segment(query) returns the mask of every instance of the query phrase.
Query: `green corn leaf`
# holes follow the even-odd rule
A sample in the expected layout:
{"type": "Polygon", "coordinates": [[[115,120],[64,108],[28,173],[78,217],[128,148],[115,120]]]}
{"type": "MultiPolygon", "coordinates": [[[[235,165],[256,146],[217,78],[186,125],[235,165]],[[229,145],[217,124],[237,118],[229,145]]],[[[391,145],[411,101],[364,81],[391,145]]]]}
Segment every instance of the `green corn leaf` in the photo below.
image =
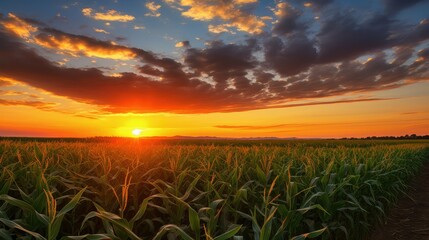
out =
{"type": "Polygon", "coordinates": [[[2,194],[4,195],[0,195],[0,200],[2,200],[8,203],[9,204],[31,212],[35,211],[35,209],[31,205],[26,202],[15,198],[8,195],[2,194]]]}
{"type": "Polygon", "coordinates": [[[66,236],[61,238],[61,240],[98,240],[104,240],[109,239],[116,240],[120,240],[120,238],[110,234],[84,234],[86,235],[74,236],[66,236]]]}
{"type": "Polygon", "coordinates": [[[309,238],[315,238],[321,235],[327,228],[326,227],[315,231],[309,232],[311,233],[305,233],[294,237],[290,240],[301,240],[309,238]]]}
{"type": "Polygon", "coordinates": [[[242,226],[240,225],[214,238],[214,240],[226,240],[233,237],[234,235],[238,233],[242,226]]]}
{"type": "Polygon", "coordinates": [[[58,212],[57,217],[63,216],[68,212],[74,209],[77,204],[79,201],[83,193],[86,191],[87,187],[85,187],[76,194],[62,209],[58,212]]]}
{"type": "Polygon", "coordinates": [[[308,207],[297,209],[297,211],[303,214],[304,214],[309,211],[314,209],[318,209],[324,212],[329,215],[330,215],[329,212],[328,212],[319,204],[315,204],[313,205],[308,207]]]}
{"type": "Polygon", "coordinates": [[[171,232],[173,232],[178,233],[182,240],[194,240],[193,238],[188,235],[185,231],[176,225],[172,224],[167,224],[169,225],[165,225],[162,227],[160,229],[153,239],[154,240],[160,240],[166,233],[171,232]]]}
{"type": "Polygon", "coordinates": [[[36,239],[37,240],[47,240],[43,236],[38,233],[31,231],[25,228],[19,224],[15,222],[4,218],[0,218],[0,222],[1,222],[5,225],[11,228],[20,230],[30,235],[36,239]]]}
{"type": "Polygon", "coordinates": [[[108,239],[119,240],[121,239],[111,234],[100,233],[98,234],[88,234],[77,236],[66,236],[61,238],[61,240],[84,240],[82,239],[89,240],[104,240],[108,239]]]}
{"type": "Polygon", "coordinates": [[[106,221],[111,224],[118,229],[119,229],[129,237],[130,239],[135,240],[141,240],[141,238],[136,235],[132,230],[130,227],[129,223],[124,219],[120,217],[115,214],[103,211],[99,212],[91,211],[93,212],[88,213],[82,223],[81,228],[82,229],[85,223],[90,219],[96,217],[106,221]]]}
{"type": "Polygon", "coordinates": [[[11,232],[10,234],[6,229],[0,229],[0,239],[7,240],[13,240],[11,236],[11,232]]]}
{"type": "Polygon", "coordinates": [[[134,223],[142,218],[146,210],[148,205],[149,205],[149,201],[155,198],[167,198],[167,196],[163,194],[157,194],[152,196],[151,196],[144,199],[142,203],[141,203],[137,212],[131,220],[129,221],[130,223],[131,229],[134,225],[134,223]]]}
{"type": "Polygon", "coordinates": [[[196,239],[198,240],[200,237],[200,219],[198,213],[191,207],[188,208],[189,218],[190,226],[192,230],[196,233],[196,239]]]}

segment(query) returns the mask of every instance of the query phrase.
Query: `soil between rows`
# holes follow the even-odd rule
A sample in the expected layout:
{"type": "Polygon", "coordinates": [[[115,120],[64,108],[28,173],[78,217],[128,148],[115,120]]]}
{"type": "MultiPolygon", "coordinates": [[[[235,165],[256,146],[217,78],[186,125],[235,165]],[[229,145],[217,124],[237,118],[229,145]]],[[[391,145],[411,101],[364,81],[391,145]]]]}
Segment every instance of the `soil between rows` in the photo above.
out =
{"type": "Polygon", "coordinates": [[[408,196],[406,196],[399,200],[397,204],[390,209],[385,224],[380,227],[371,235],[370,240],[400,240],[404,239],[409,240],[429,240],[429,163],[426,163],[418,176],[414,179],[412,181],[407,191],[408,196]]]}

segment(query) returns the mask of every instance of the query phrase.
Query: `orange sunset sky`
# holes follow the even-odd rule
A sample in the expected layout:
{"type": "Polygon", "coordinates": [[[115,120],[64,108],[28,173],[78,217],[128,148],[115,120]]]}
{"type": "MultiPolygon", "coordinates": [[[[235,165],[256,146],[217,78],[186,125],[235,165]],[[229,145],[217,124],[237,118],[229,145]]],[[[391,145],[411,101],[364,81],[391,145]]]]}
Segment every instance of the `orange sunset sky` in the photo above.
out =
{"type": "Polygon", "coordinates": [[[234,137],[355,137],[412,134],[424,135],[429,133],[429,23],[427,11],[429,5],[428,1],[330,1],[326,0],[302,1],[275,1],[235,0],[225,1],[166,0],[162,1],[111,1],[89,2],[41,1],[39,6],[29,7],[29,1],[0,1],[0,136],[77,137],[104,136],[132,136],[133,129],[142,129],[141,136],[172,136],[176,135],[234,137]]]}

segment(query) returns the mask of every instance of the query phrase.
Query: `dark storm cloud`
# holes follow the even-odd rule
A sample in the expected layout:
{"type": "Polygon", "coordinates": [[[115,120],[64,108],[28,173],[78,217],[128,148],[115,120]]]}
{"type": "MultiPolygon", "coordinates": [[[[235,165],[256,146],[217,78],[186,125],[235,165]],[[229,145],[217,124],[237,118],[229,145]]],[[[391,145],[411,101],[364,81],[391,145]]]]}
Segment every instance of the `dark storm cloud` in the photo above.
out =
{"type": "Polygon", "coordinates": [[[420,2],[428,1],[426,0],[382,0],[385,5],[386,12],[393,14],[398,12],[404,9],[412,6],[420,2]]]}
{"type": "Polygon", "coordinates": [[[122,36],[117,36],[119,37],[115,37],[115,40],[119,42],[122,42],[127,40],[127,38],[122,36]]]}
{"type": "Polygon", "coordinates": [[[374,50],[378,50],[387,47],[390,34],[389,29],[391,21],[387,16],[383,15],[377,14],[361,22],[351,15],[341,13],[340,12],[322,23],[321,29],[317,36],[317,40],[320,48],[319,55],[319,61],[323,63],[339,61],[356,57],[374,50]]]}
{"type": "Polygon", "coordinates": [[[227,81],[232,79],[235,83],[235,87],[240,88],[247,85],[248,80],[245,76],[249,70],[253,69],[258,64],[253,54],[258,48],[257,42],[254,40],[248,40],[246,45],[226,44],[220,41],[212,42],[210,46],[204,49],[190,48],[185,53],[185,64],[191,68],[197,75],[206,74],[212,77],[216,84],[215,87],[221,90],[228,87],[227,81]]]}
{"type": "Polygon", "coordinates": [[[317,57],[317,52],[313,42],[308,39],[304,34],[299,33],[289,37],[288,38],[286,44],[281,38],[277,37],[272,37],[267,40],[264,45],[264,51],[266,63],[283,76],[294,75],[306,70],[316,61],[317,57]]]}
{"type": "Polygon", "coordinates": [[[267,37],[264,43],[265,64],[284,77],[291,76],[303,72],[316,65],[337,62],[348,61],[363,55],[380,51],[395,47],[414,45],[429,39],[429,21],[424,19],[414,26],[408,26],[399,23],[387,15],[381,14],[373,14],[365,19],[359,20],[354,14],[338,13],[321,21],[321,29],[313,39],[309,39],[308,34],[304,33],[305,29],[298,29],[298,31],[285,37],[267,37]]]}
{"type": "Polygon", "coordinates": [[[183,71],[183,67],[181,64],[170,58],[163,58],[157,59],[159,58],[151,59],[153,58],[148,59],[147,57],[142,57],[148,65],[143,65],[145,66],[140,67],[140,72],[155,77],[160,78],[163,82],[168,83],[172,85],[179,86],[185,86],[191,83],[189,78],[191,76],[183,71]]]}
{"type": "Polygon", "coordinates": [[[413,56],[414,52],[414,47],[404,46],[402,47],[398,47],[394,49],[395,55],[393,64],[398,65],[404,64],[405,62],[413,56]]]}
{"type": "Polygon", "coordinates": [[[313,4],[315,7],[320,8],[321,8],[333,2],[335,0],[310,0],[309,2],[313,4]]]}
{"type": "MultiPolygon", "coordinates": [[[[351,13],[342,13],[338,12],[332,16],[324,18],[321,22],[320,30],[313,39],[309,39],[305,25],[289,25],[288,27],[275,29],[280,25],[275,25],[274,31],[281,29],[289,35],[281,37],[267,37],[264,43],[265,64],[283,76],[291,76],[303,72],[316,65],[337,62],[348,61],[366,54],[371,54],[380,51],[395,47],[413,46],[429,39],[429,19],[423,19],[417,24],[413,26],[401,23],[389,16],[381,13],[376,13],[361,19],[351,13]]],[[[297,17],[292,10],[291,16],[297,17]]]]}
{"type": "Polygon", "coordinates": [[[429,48],[425,48],[427,49],[420,50],[417,54],[418,58],[415,62],[411,63],[406,71],[411,70],[414,72],[414,76],[417,78],[422,79],[429,79],[429,48]]]}
{"type": "Polygon", "coordinates": [[[291,33],[295,31],[301,31],[305,29],[306,25],[300,22],[298,22],[298,18],[302,15],[302,11],[299,10],[288,4],[280,4],[281,9],[279,9],[280,13],[282,13],[279,17],[279,18],[273,27],[273,31],[275,34],[282,35],[291,33]]]}
{"type": "Polygon", "coordinates": [[[410,45],[414,45],[429,39],[429,19],[423,19],[417,24],[412,26],[399,23],[388,15],[382,14],[374,14],[368,18],[360,21],[352,14],[339,13],[322,22],[321,29],[316,38],[319,50],[319,63],[324,63],[342,61],[355,58],[365,54],[372,53],[376,51],[384,50],[389,48],[410,45]]]}
{"type": "Polygon", "coordinates": [[[284,92],[285,96],[294,96],[298,98],[305,98],[320,97],[340,95],[353,92],[364,92],[374,90],[390,89],[408,84],[414,81],[426,80],[429,76],[428,64],[423,61],[409,65],[403,65],[399,62],[389,62],[384,54],[380,54],[363,63],[359,61],[345,61],[337,66],[333,64],[318,65],[312,68],[309,73],[301,76],[302,80],[294,82],[284,92]]]}
{"type": "Polygon", "coordinates": [[[429,39],[429,19],[427,18],[421,20],[420,23],[415,26],[410,27],[404,30],[399,34],[395,34],[392,39],[392,43],[396,45],[405,44],[412,44],[420,42],[429,39]]]}
{"type": "Polygon", "coordinates": [[[418,56],[422,58],[424,60],[429,60],[429,48],[425,48],[427,49],[423,49],[418,52],[418,56]]]}

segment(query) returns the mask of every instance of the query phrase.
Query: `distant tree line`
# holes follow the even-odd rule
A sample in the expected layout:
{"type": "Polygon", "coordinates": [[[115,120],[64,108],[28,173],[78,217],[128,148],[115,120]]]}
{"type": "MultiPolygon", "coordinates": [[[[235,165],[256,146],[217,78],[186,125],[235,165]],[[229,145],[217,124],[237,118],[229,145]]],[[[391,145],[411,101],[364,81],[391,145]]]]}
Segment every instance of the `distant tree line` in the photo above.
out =
{"type": "Polygon", "coordinates": [[[359,138],[352,137],[350,138],[343,138],[341,139],[348,140],[355,140],[359,139],[364,140],[390,140],[390,139],[394,140],[398,140],[417,139],[429,139],[429,135],[420,135],[412,134],[410,135],[406,134],[408,135],[398,136],[371,136],[359,138]]]}
{"type": "MultiPolygon", "coordinates": [[[[119,141],[117,142],[130,141],[135,142],[136,140],[141,141],[160,142],[189,143],[199,143],[203,142],[208,143],[223,142],[227,143],[231,141],[238,142],[252,142],[256,141],[267,142],[279,142],[295,140],[324,140],[323,138],[311,139],[287,138],[268,137],[264,138],[223,138],[204,136],[198,137],[180,136],[164,137],[160,136],[136,138],[116,136],[99,136],[83,138],[67,138],[33,137],[6,137],[0,136],[0,140],[11,140],[28,142],[26,141],[49,142],[53,141],[74,142],[106,142],[119,141]]],[[[429,135],[424,135],[409,134],[402,136],[371,136],[358,138],[354,137],[346,138],[341,138],[341,140],[406,140],[425,139],[429,139],[429,135]]],[[[328,140],[336,140],[334,139],[325,139],[328,140]]]]}

